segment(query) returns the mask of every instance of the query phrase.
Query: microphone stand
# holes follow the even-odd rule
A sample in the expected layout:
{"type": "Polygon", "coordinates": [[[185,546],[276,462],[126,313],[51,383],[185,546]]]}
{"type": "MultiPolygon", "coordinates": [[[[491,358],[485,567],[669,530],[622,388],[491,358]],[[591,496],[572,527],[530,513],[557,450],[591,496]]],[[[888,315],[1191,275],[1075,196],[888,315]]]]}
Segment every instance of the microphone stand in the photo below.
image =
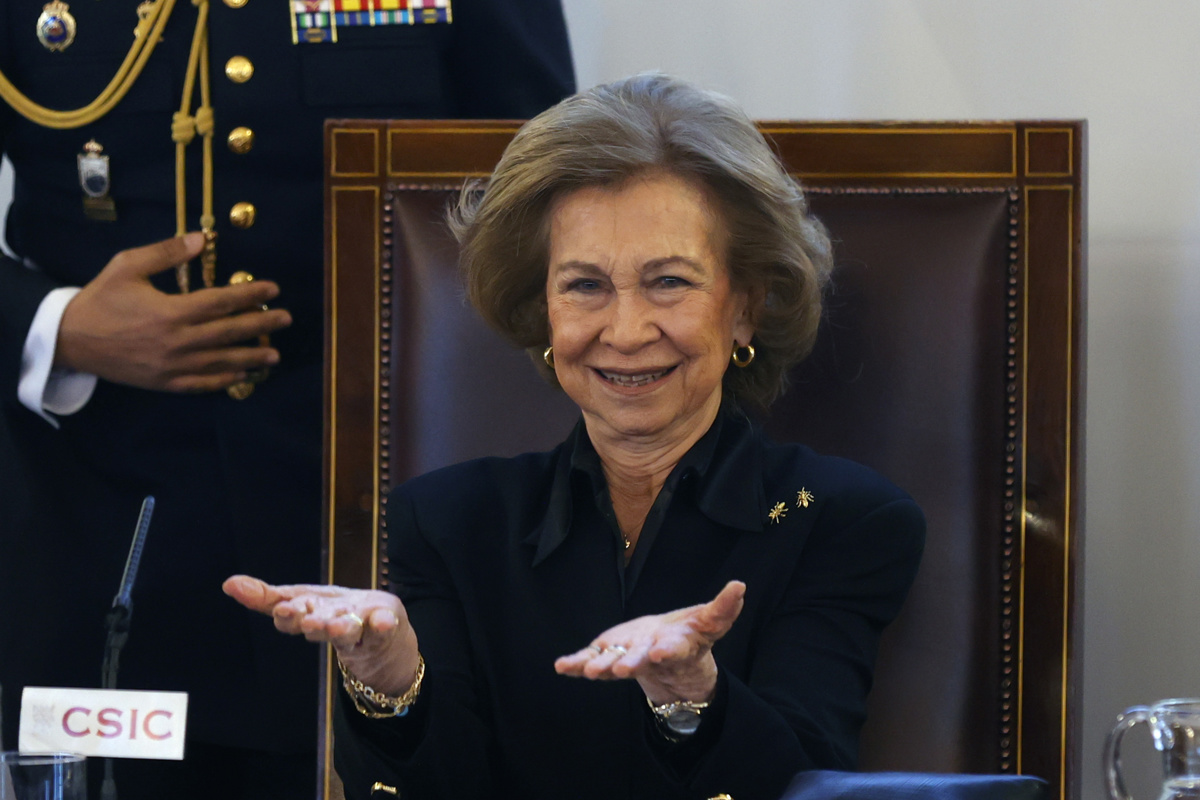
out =
{"type": "MultiPolygon", "coordinates": [[[[116,689],[120,653],[128,638],[131,625],[132,609],[132,600],[131,596],[155,503],[154,496],[146,496],[143,501],[120,585],[110,610],[106,616],[106,627],[107,633],[102,666],[102,678],[101,685],[103,689],[116,689]]],[[[101,800],[116,800],[117,796],[111,758],[105,758],[105,777],[102,785],[101,800]]]]}

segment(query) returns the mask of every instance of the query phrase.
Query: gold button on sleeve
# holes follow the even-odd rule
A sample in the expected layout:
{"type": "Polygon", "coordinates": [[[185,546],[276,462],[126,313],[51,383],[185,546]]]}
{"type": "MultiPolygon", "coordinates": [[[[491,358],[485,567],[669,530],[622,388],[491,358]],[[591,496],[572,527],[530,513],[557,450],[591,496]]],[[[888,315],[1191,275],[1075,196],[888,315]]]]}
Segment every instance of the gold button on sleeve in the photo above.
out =
{"type": "Polygon", "coordinates": [[[244,7],[247,4],[248,0],[223,0],[228,7],[236,9],[244,7]]]}
{"type": "Polygon", "coordinates": [[[229,149],[236,154],[244,154],[249,152],[253,148],[255,141],[255,135],[252,129],[245,127],[236,127],[228,135],[227,142],[229,149]]]}
{"type": "Polygon", "coordinates": [[[225,63],[225,73],[228,79],[235,83],[244,83],[250,80],[254,72],[254,65],[249,59],[243,56],[233,56],[225,63]]]}
{"type": "Polygon", "coordinates": [[[246,229],[251,227],[255,223],[256,215],[256,209],[254,205],[248,202],[238,202],[230,210],[230,220],[234,227],[241,229],[246,229]]]}

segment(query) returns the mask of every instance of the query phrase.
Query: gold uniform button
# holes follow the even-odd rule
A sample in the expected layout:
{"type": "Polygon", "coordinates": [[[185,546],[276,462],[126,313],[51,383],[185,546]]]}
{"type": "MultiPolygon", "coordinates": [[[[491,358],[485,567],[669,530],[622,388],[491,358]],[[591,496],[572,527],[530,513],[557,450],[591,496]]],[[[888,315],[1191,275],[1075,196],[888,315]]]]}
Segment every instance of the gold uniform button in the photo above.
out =
{"type": "Polygon", "coordinates": [[[253,148],[255,140],[255,135],[251,128],[245,127],[236,127],[228,135],[227,142],[229,149],[236,154],[246,154],[253,148]]]}
{"type": "Polygon", "coordinates": [[[246,229],[251,227],[255,223],[256,213],[256,209],[253,204],[246,202],[238,202],[230,209],[230,220],[234,227],[241,229],[246,229]]]}
{"type": "Polygon", "coordinates": [[[225,73],[229,80],[235,83],[244,83],[250,80],[254,72],[254,66],[250,60],[243,56],[233,56],[226,62],[225,69],[225,73]]]}
{"type": "Polygon", "coordinates": [[[224,0],[224,2],[228,7],[236,9],[244,7],[247,4],[248,0],[224,0]]]}

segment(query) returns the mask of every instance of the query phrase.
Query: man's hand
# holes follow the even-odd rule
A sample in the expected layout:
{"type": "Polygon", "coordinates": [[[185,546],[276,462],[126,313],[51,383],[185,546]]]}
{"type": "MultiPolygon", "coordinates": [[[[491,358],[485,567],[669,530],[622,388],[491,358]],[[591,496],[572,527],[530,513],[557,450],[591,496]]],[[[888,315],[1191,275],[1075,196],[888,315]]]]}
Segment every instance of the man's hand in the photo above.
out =
{"type": "Polygon", "coordinates": [[[153,287],[149,277],[196,257],[205,243],[202,233],[190,234],[118,253],[92,281],[67,305],[60,324],[54,366],[94,374],[106,380],[148,389],[178,392],[216,391],[246,378],[247,371],[279,363],[279,353],[273,348],[243,344],[292,324],[290,315],[284,309],[261,310],[262,305],[278,295],[278,285],[262,280],[233,286],[198,290],[186,295],[167,294],[153,287]]]}

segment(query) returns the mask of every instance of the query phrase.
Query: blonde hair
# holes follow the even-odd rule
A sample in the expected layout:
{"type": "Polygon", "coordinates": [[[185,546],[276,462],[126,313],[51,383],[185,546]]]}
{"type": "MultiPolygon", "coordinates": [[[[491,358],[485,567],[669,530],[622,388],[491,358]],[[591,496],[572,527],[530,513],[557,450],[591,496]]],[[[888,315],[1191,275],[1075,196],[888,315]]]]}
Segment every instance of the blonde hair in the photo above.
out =
{"type": "Polygon", "coordinates": [[[544,376],[555,380],[540,358],[549,338],[545,291],[548,264],[550,208],[555,199],[582,187],[618,185],[649,172],[666,172],[703,185],[727,231],[726,262],[733,286],[750,296],[756,356],[750,367],[727,369],[723,385],[728,398],[767,406],[785,389],[788,370],[812,350],[821,311],[821,293],[831,270],[831,247],[823,225],[809,215],[806,198],[751,120],[728,98],[662,74],[641,74],[575,94],[526,123],[508,146],[483,192],[466,188],[449,221],[459,241],[468,297],[486,321],[515,344],[528,350],[544,376]]]}

